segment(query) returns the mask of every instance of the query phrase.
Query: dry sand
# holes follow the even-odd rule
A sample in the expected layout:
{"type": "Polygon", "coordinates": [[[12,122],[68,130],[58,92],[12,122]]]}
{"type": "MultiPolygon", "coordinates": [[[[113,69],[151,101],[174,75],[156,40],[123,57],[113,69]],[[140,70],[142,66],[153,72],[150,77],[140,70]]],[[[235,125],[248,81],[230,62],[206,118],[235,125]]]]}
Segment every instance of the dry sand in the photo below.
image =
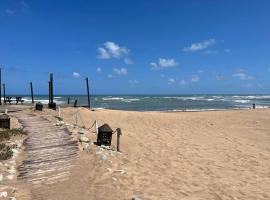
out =
{"type": "MultiPolygon", "coordinates": [[[[208,199],[223,200],[239,200],[270,199],[270,109],[234,111],[223,111],[188,113],[174,113],[136,112],[104,110],[90,111],[80,107],[80,112],[85,126],[89,128],[96,119],[99,124],[109,123],[114,129],[118,127],[122,128],[121,145],[122,154],[111,153],[107,150],[99,150],[95,145],[91,146],[89,152],[81,150],[69,180],[46,188],[51,195],[49,199],[65,200],[70,199],[86,200],[91,199],[109,200],[116,199],[131,199],[135,197],[142,199],[161,199],[204,200],[208,199]],[[100,151],[106,155],[106,159],[100,159],[100,151]]],[[[61,109],[61,116],[67,123],[75,123],[75,113],[76,109],[72,108],[61,109]]],[[[54,122],[58,112],[46,110],[41,114],[54,122]]],[[[96,136],[93,129],[86,134],[94,141],[96,136]]],[[[114,134],[113,146],[117,135],[114,134]]],[[[84,125],[79,120],[80,126],[84,125]]]]}
{"type": "MultiPolygon", "coordinates": [[[[72,176],[70,180],[53,188],[57,199],[129,199],[136,197],[143,199],[223,199],[270,199],[270,109],[256,110],[186,113],[167,113],[115,111],[107,110],[90,111],[80,107],[80,112],[85,125],[89,128],[96,119],[100,124],[109,123],[114,129],[119,126],[122,130],[121,145],[122,155],[108,156],[112,163],[100,161],[96,153],[96,147],[92,146],[92,153],[81,152],[72,176]]],[[[75,123],[75,108],[70,108],[62,109],[62,116],[66,122],[75,123]]],[[[47,111],[54,116],[58,114],[54,111],[47,111]]],[[[92,139],[96,137],[94,133],[90,133],[92,139]]]]}

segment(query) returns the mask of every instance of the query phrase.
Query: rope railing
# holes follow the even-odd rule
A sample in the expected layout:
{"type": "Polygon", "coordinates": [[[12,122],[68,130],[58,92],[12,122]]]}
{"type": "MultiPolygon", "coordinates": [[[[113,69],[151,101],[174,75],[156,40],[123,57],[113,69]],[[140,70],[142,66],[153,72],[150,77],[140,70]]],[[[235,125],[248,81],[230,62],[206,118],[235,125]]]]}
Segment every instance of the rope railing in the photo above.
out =
{"type": "MultiPolygon", "coordinates": [[[[89,127],[91,128],[86,128],[83,118],[80,112],[79,108],[78,108],[75,113],[70,116],[73,117],[75,116],[75,121],[77,122],[75,122],[77,127],[85,129],[90,131],[91,130],[93,131],[91,132],[98,134],[98,128],[99,128],[97,120],[95,120],[91,126],[89,127]],[[84,127],[80,127],[78,124],[78,120],[80,120],[83,126],[84,127]],[[93,130],[91,129],[96,128],[93,130]]],[[[115,130],[112,133],[112,134],[117,133],[117,151],[120,151],[120,136],[122,133],[121,134],[121,129],[119,128],[113,128],[115,130]]],[[[59,106],[58,111],[58,117],[61,118],[61,111],[59,106]]]]}

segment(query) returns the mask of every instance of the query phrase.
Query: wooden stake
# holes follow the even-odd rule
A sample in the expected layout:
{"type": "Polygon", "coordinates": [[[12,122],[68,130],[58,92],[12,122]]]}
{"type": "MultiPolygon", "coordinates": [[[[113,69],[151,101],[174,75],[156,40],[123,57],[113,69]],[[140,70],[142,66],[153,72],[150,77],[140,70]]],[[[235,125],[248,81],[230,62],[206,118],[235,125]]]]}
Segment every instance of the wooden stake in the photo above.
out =
{"type": "Polygon", "coordinates": [[[61,115],[61,109],[59,105],[58,107],[58,116],[60,119],[61,115]]]}
{"type": "Polygon", "coordinates": [[[98,134],[98,124],[96,120],[95,122],[96,130],[96,134],[98,134]]]}
{"type": "Polygon", "coordinates": [[[120,136],[122,133],[121,134],[121,129],[119,128],[116,129],[117,135],[117,151],[120,152],[120,136]]]}
{"type": "Polygon", "coordinates": [[[70,98],[68,97],[67,105],[68,104],[70,103],[70,98]]]}
{"type": "Polygon", "coordinates": [[[33,91],[33,87],[32,82],[30,82],[30,86],[31,92],[32,103],[34,104],[34,98],[33,91]]]}
{"type": "Polygon", "coordinates": [[[86,78],[87,90],[88,103],[88,107],[90,110],[90,97],[89,86],[89,82],[88,77],[86,78]]]}
{"type": "Polygon", "coordinates": [[[3,90],[4,100],[4,104],[6,104],[6,100],[5,102],[6,98],[5,89],[5,84],[3,82],[3,90]]]}
{"type": "Polygon", "coordinates": [[[50,103],[53,103],[53,75],[54,74],[50,73],[50,88],[51,86],[50,92],[51,92],[50,96],[51,100],[50,98],[50,103]]]}
{"type": "Polygon", "coordinates": [[[75,116],[75,123],[77,127],[78,124],[78,111],[77,109],[75,116]]]}
{"type": "Polygon", "coordinates": [[[74,107],[77,107],[77,98],[74,103],[74,107]]]}
{"type": "Polygon", "coordinates": [[[49,103],[50,103],[51,97],[51,82],[50,81],[48,82],[49,86],[49,97],[48,95],[49,99],[49,103]]]}

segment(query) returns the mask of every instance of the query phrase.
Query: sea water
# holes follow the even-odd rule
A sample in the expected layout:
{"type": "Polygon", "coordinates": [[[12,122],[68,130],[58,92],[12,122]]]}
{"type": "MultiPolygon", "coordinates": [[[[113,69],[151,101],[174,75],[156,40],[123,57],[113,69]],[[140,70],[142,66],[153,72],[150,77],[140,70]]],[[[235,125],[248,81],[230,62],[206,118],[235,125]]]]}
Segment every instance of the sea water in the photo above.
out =
{"type": "MultiPolygon", "coordinates": [[[[239,109],[247,109],[251,108],[253,103],[255,103],[257,108],[264,108],[270,106],[270,95],[94,95],[90,97],[91,106],[92,108],[101,109],[129,110],[134,111],[195,111],[216,110],[239,109]]],[[[79,106],[83,106],[87,105],[87,95],[55,95],[54,100],[56,103],[65,106],[67,105],[67,99],[70,98],[70,105],[71,107],[76,99],[79,106]]],[[[49,103],[47,95],[39,95],[35,97],[35,101],[40,102],[45,104],[49,103]]],[[[25,101],[25,103],[31,103],[31,97],[29,96],[21,95],[25,101]]],[[[21,96],[19,95],[13,95],[16,96],[21,96]]]]}

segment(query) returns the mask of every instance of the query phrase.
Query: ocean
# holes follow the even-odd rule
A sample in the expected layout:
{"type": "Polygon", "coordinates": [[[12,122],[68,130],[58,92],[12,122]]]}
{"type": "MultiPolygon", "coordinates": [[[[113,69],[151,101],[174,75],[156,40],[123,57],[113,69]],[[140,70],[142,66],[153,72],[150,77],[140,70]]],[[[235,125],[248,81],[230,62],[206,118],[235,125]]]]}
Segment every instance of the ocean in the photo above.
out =
{"type": "MultiPolygon", "coordinates": [[[[97,109],[111,109],[118,110],[141,111],[167,111],[171,112],[184,111],[203,111],[235,109],[247,109],[251,108],[253,103],[255,103],[257,108],[264,108],[270,106],[270,95],[92,95],[91,98],[91,107],[97,109]]],[[[87,97],[82,95],[55,95],[54,100],[59,105],[67,106],[67,102],[68,96],[70,99],[70,106],[72,106],[76,98],[79,106],[83,106],[87,105],[87,97]]],[[[48,95],[39,95],[35,97],[35,101],[40,102],[46,104],[48,103],[48,95]]],[[[15,95],[13,96],[22,96],[26,103],[31,103],[31,96],[15,95]]]]}

